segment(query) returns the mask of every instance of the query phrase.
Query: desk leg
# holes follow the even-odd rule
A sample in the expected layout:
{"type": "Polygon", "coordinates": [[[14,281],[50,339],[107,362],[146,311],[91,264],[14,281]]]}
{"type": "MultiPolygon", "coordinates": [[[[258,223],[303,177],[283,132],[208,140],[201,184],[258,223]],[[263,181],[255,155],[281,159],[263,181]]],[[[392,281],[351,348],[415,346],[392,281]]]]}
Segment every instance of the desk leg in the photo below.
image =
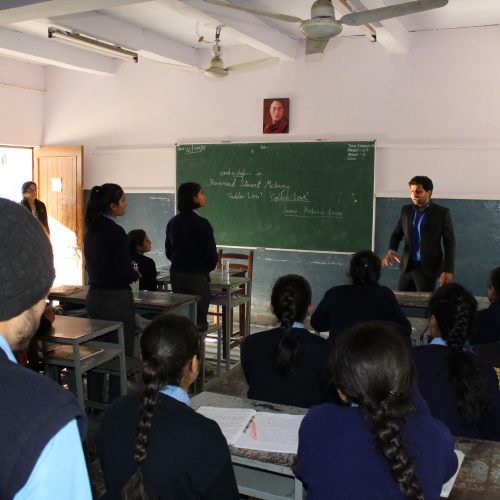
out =
{"type": "Polygon", "coordinates": [[[189,305],[189,318],[193,323],[196,327],[197,323],[197,303],[196,301],[190,304],[189,305]]]}
{"type": "Polygon", "coordinates": [[[79,345],[74,343],[73,348],[74,370],[77,398],[84,412],[85,411],[85,407],[83,385],[83,376],[81,367],[81,363],[79,353],[79,345]]]}
{"type": "Polygon", "coordinates": [[[299,479],[295,478],[294,483],[295,483],[294,494],[294,500],[304,500],[305,498],[305,494],[302,482],[299,479]]]}
{"type": "Polygon", "coordinates": [[[120,370],[120,393],[122,396],[127,394],[127,379],[126,358],[125,354],[124,331],[123,324],[118,330],[118,342],[122,349],[119,356],[120,370]]]}
{"type": "Polygon", "coordinates": [[[206,336],[206,332],[198,332],[199,336],[200,365],[199,368],[200,390],[198,390],[198,383],[199,382],[195,381],[195,393],[202,392],[204,391],[205,381],[205,367],[206,351],[205,346],[206,336]]]}
{"type": "Polygon", "coordinates": [[[231,289],[229,289],[226,294],[225,317],[225,324],[224,328],[223,337],[225,344],[226,370],[229,371],[231,367],[230,361],[231,357],[231,346],[232,324],[232,320],[231,299],[231,289]]]}

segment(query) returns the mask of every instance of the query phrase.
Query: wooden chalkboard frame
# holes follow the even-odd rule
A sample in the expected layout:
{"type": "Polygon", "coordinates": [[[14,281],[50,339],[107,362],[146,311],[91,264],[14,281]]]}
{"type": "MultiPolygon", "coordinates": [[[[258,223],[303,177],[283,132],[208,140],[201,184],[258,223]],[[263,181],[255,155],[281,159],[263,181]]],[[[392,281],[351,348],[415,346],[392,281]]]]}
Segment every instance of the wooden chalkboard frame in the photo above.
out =
{"type": "Polygon", "coordinates": [[[177,186],[184,182],[195,181],[202,185],[207,195],[208,203],[200,214],[208,219],[214,228],[217,244],[223,246],[335,253],[351,253],[364,248],[374,248],[374,223],[375,141],[356,141],[334,142],[305,142],[194,144],[178,144],[176,150],[177,186]]]}

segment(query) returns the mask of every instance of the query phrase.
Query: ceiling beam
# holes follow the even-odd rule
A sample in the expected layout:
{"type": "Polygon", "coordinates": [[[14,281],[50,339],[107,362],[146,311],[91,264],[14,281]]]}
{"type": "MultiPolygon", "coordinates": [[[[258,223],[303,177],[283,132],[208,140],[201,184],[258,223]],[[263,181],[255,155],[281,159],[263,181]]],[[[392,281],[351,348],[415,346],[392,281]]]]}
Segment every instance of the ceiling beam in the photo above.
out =
{"type": "Polygon", "coordinates": [[[75,17],[68,16],[54,21],[58,27],[64,27],[71,30],[105,40],[131,50],[139,52],[140,56],[147,57],[151,54],[151,59],[198,67],[199,57],[197,50],[193,48],[144,29],[136,25],[106,15],[95,12],[87,14],[82,14],[75,17]]]}
{"type": "Polygon", "coordinates": [[[42,18],[59,16],[115,7],[125,5],[136,3],[141,3],[148,0],[2,0],[0,3],[0,26],[4,26],[9,24],[42,18]]]}
{"type": "MultiPolygon", "coordinates": [[[[409,52],[410,44],[409,35],[407,30],[398,18],[393,18],[385,20],[373,24],[377,34],[377,42],[387,50],[392,53],[404,54],[409,52]]],[[[382,0],[357,0],[359,1],[348,0],[350,4],[358,10],[369,10],[381,7],[387,7],[388,4],[382,0]],[[358,8],[358,4],[360,4],[361,8],[358,8]]]]}
{"type": "Polygon", "coordinates": [[[273,57],[278,57],[282,60],[287,61],[293,61],[302,53],[303,49],[299,40],[294,40],[272,28],[255,15],[231,9],[227,9],[206,3],[201,0],[185,0],[181,2],[178,0],[156,0],[172,8],[177,4],[179,8],[185,9],[190,6],[192,16],[197,16],[204,15],[208,21],[224,25],[226,30],[232,30],[232,35],[240,42],[273,57]]]}
{"type": "Polygon", "coordinates": [[[44,65],[48,65],[100,75],[113,75],[120,63],[116,60],[86,51],[81,50],[66,46],[57,44],[50,40],[41,39],[40,37],[21,33],[4,28],[0,28],[0,54],[9,57],[44,65]]]}

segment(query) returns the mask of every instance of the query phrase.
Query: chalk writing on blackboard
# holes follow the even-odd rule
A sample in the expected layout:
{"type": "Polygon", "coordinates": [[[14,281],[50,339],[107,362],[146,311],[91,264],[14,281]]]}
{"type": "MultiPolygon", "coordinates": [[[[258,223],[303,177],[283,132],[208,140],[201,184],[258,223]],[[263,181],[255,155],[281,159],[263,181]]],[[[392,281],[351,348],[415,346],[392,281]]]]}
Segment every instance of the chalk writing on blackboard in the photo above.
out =
{"type": "Polygon", "coordinates": [[[188,145],[183,148],[184,152],[187,154],[198,154],[202,153],[206,150],[206,146],[204,145],[188,145]]]}

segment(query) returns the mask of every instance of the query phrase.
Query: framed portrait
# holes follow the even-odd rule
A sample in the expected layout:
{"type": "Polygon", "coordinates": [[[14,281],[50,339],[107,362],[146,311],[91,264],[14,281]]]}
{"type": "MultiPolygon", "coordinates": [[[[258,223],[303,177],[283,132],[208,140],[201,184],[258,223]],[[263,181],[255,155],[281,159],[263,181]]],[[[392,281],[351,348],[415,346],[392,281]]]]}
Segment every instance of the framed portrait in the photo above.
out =
{"type": "Polygon", "coordinates": [[[272,134],[289,133],[289,113],[290,107],[289,98],[269,98],[263,100],[263,134],[272,134]]]}

